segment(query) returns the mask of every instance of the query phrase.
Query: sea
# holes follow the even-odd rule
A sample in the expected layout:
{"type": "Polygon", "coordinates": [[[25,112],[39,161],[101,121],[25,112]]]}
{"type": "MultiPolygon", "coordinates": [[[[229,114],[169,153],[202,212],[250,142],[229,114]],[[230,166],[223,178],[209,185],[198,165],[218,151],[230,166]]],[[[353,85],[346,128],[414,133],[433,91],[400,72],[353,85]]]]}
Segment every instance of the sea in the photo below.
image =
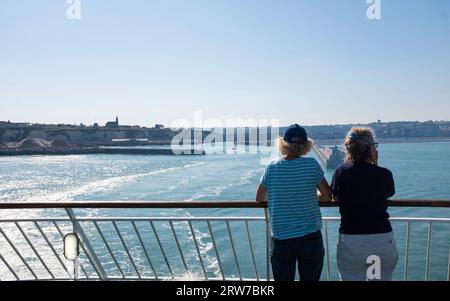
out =
{"type": "MultiPolygon", "coordinates": [[[[201,156],[162,156],[116,155],[22,156],[0,158],[0,202],[58,201],[111,201],[144,200],[150,202],[157,200],[172,201],[254,200],[260,178],[268,161],[278,155],[271,148],[259,153],[251,146],[224,146],[225,151],[209,152],[201,156]]],[[[195,221],[191,225],[182,221],[169,222],[158,221],[153,224],[146,222],[135,223],[143,242],[138,239],[135,228],[128,222],[117,222],[117,229],[109,222],[98,222],[98,228],[91,222],[82,223],[82,227],[109,275],[130,277],[164,277],[172,274],[176,277],[189,277],[228,278],[260,279],[266,277],[266,235],[264,221],[254,221],[213,222],[195,221]],[[117,230],[122,234],[123,240],[118,239],[117,230]],[[174,232],[181,248],[176,245],[174,232]],[[127,244],[129,255],[123,245],[127,244]],[[215,239],[211,240],[211,231],[215,239]]],[[[379,164],[393,171],[396,189],[395,199],[450,199],[450,142],[427,142],[423,143],[388,143],[379,145],[379,164]]],[[[405,260],[406,246],[406,222],[393,223],[399,255],[399,259],[394,275],[394,280],[403,280],[407,269],[407,280],[446,280],[450,253],[450,223],[433,223],[429,254],[427,251],[429,224],[425,222],[411,224],[407,265],[405,260]],[[429,269],[425,267],[429,257],[429,269]]],[[[76,209],[76,217],[120,217],[264,217],[264,209],[76,209]]],[[[327,225],[328,245],[322,279],[339,280],[336,263],[336,244],[338,232],[338,221],[329,221],[327,225]]],[[[450,218],[450,208],[389,208],[390,217],[450,218]]],[[[66,216],[63,209],[42,210],[0,210],[0,219],[66,216]]],[[[4,235],[0,235],[0,252],[7,261],[17,264],[19,273],[25,278],[30,276],[27,268],[7,245],[4,235]]],[[[22,222],[22,226],[36,245],[46,248],[42,235],[33,223],[22,222]]],[[[30,249],[23,241],[23,256],[31,259],[30,266],[43,275],[48,273],[30,249]]],[[[4,232],[11,240],[20,239],[21,234],[13,223],[0,223],[4,232]]],[[[95,272],[85,255],[81,254],[81,277],[95,277],[95,272]]],[[[42,222],[41,226],[50,240],[58,238],[57,230],[52,223],[42,222]]],[[[323,217],[340,217],[337,208],[321,208],[323,217]]],[[[12,278],[4,263],[0,262],[0,280],[12,278]]],[[[54,258],[53,274],[65,273],[62,265],[54,258]]],[[[62,232],[71,232],[70,225],[61,223],[62,232]]],[[[331,181],[333,170],[326,170],[326,178],[331,181]]],[[[63,252],[59,245],[56,252],[63,252]]]]}

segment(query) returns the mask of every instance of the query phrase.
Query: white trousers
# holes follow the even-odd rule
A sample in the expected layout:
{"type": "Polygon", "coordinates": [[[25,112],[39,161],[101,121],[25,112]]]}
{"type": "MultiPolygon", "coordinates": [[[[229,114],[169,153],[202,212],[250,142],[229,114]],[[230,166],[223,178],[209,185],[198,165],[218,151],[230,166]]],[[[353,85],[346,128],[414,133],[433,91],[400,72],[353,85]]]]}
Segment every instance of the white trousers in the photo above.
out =
{"type": "Polygon", "coordinates": [[[337,246],[337,263],[340,276],[342,281],[360,281],[373,280],[390,281],[398,260],[398,254],[395,240],[393,232],[388,233],[356,235],[339,234],[339,238],[337,246]]]}

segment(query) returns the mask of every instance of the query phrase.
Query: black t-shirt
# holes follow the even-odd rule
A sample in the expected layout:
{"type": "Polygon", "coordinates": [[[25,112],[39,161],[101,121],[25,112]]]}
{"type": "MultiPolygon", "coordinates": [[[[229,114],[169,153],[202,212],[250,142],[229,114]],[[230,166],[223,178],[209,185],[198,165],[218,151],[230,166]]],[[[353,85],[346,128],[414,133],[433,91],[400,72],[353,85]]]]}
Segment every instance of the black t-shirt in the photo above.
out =
{"type": "Polygon", "coordinates": [[[387,199],[391,197],[395,194],[395,188],[392,173],[387,169],[368,163],[358,162],[356,163],[344,163],[340,165],[333,175],[331,186],[334,195],[339,198],[339,209],[341,216],[341,223],[339,232],[343,234],[367,234],[386,233],[392,231],[387,210],[387,199]]]}

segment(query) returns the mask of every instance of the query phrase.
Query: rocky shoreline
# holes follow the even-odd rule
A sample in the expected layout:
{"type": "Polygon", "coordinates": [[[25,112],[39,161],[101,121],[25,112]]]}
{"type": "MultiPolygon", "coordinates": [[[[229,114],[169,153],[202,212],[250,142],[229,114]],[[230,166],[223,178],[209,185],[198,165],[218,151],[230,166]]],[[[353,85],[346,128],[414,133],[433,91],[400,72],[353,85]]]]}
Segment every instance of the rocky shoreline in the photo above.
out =
{"type": "Polygon", "coordinates": [[[36,148],[0,148],[0,156],[10,156],[33,155],[67,155],[88,154],[96,154],[101,152],[100,147],[65,147],[61,148],[45,147],[40,147],[36,148]]]}

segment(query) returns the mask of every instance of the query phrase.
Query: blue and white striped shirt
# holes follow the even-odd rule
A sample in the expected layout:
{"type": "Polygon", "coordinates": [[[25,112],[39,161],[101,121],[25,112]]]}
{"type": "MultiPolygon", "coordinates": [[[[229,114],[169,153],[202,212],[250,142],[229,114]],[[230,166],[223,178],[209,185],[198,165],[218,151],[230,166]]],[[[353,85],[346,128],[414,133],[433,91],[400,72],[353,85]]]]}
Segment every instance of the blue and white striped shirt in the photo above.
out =
{"type": "Polygon", "coordinates": [[[315,232],[322,228],[322,217],[317,198],[317,186],[324,177],[324,173],[320,165],[314,158],[308,157],[300,157],[293,160],[278,159],[271,161],[267,166],[265,171],[261,179],[261,185],[265,187],[268,193],[268,202],[269,214],[274,238],[282,240],[291,238],[300,237],[315,232]]]}

